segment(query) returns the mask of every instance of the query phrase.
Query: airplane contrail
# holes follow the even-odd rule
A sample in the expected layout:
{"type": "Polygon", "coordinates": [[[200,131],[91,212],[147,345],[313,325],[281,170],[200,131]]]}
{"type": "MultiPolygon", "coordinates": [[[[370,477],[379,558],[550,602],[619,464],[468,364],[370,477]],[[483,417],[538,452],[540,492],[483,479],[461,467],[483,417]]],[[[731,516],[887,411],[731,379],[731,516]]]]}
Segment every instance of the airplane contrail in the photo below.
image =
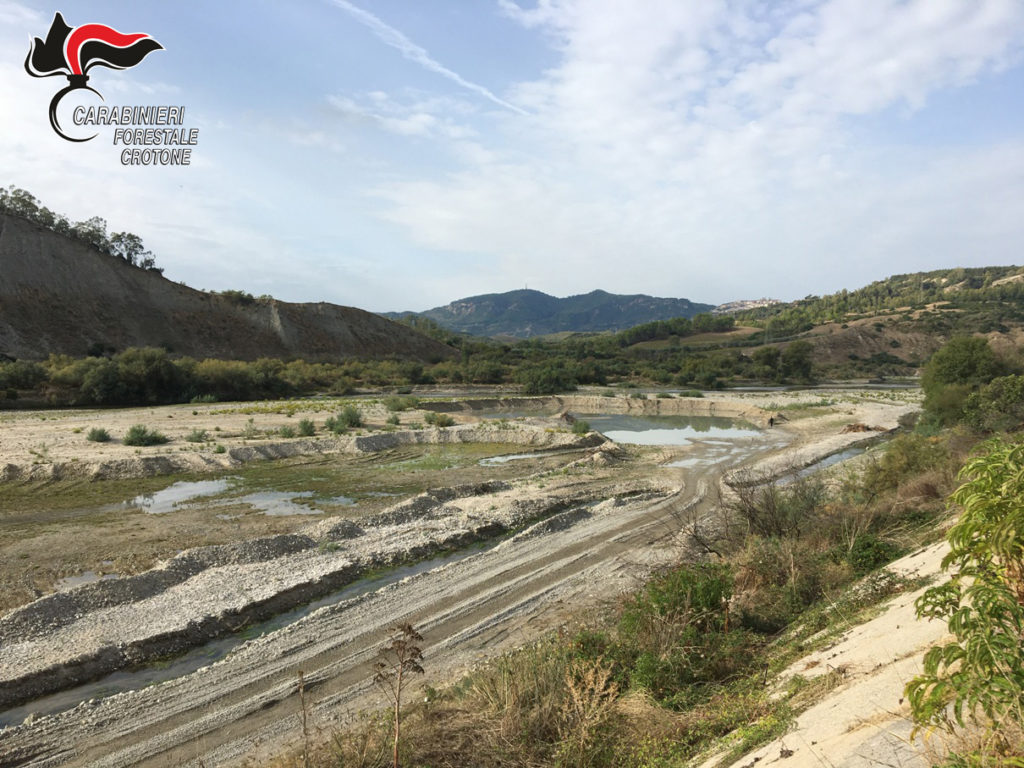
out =
{"type": "Polygon", "coordinates": [[[502,99],[485,87],[470,81],[438,62],[423,48],[411,40],[403,33],[385,22],[373,14],[353,4],[347,0],[330,0],[334,5],[345,11],[358,21],[372,30],[381,41],[397,49],[408,59],[456,83],[466,89],[474,92],[499,105],[520,114],[528,114],[525,110],[502,99]]]}

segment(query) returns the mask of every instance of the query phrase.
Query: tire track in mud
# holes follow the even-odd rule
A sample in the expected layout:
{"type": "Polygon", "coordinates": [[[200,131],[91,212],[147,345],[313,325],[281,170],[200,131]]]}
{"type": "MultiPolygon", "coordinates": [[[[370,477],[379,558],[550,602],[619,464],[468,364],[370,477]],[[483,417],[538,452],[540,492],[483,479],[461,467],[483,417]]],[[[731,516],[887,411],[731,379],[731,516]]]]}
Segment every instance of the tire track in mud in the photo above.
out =
{"type": "Polygon", "coordinates": [[[582,520],[564,530],[528,538],[516,537],[490,550],[317,612],[292,625],[244,645],[222,661],[190,675],[154,687],[111,697],[40,721],[36,726],[0,733],[0,766],[160,766],[236,764],[257,754],[259,743],[278,747],[300,729],[297,675],[302,670],[314,720],[325,724],[346,710],[380,705],[370,683],[370,666],[387,628],[405,620],[417,626],[429,642],[424,648],[429,672],[460,667],[518,635],[530,640],[529,623],[545,612],[559,613],[553,598],[586,582],[596,591],[610,591],[628,553],[656,545],[672,534],[672,516],[685,508],[710,509],[711,500],[701,498],[701,489],[711,487],[727,470],[756,459],[777,446],[769,446],[724,457],[709,467],[685,470],[687,488],[664,501],[629,504],[582,520]]]}

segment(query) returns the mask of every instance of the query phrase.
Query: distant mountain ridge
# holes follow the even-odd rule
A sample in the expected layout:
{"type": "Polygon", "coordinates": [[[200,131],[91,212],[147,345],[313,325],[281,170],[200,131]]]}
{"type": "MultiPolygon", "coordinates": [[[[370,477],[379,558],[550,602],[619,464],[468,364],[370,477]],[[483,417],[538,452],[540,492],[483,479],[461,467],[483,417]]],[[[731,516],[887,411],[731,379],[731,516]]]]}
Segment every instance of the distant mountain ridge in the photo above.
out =
{"type": "Polygon", "coordinates": [[[687,299],[662,298],[645,295],[618,295],[599,290],[580,295],[559,298],[535,290],[523,289],[503,293],[487,294],[460,299],[443,306],[417,313],[386,313],[386,317],[397,318],[412,314],[428,318],[453,331],[481,336],[506,336],[522,338],[565,332],[595,332],[623,330],[643,323],[677,317],[690,317],[713,309],[714,305],[693,302],[687,299]]]}
{"type": "Polygon", "coordinates": [[[394,357],[428,362],[453,357],[455,350],[402,325],[360,309],[325,303],[291,303],[272,299],[236,301],[229,297],[195,290],[63,236],[19,216],[0,214],[0,357],[42,359],[53,353],[84,357],[91,349],[120,350],[130,347],[154,346],[192,357],[249,360],[265,357],[335,360],[352,357],[369,358],[394,357]]]}

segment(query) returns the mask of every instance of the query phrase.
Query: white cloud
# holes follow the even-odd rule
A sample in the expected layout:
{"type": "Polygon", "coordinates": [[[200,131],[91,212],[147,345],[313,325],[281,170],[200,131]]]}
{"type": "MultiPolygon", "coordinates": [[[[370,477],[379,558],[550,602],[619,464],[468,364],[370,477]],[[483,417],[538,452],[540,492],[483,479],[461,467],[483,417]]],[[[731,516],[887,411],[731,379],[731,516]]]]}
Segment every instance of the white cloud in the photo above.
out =
{"type": "MultiPolygon", "coordinates": [[[[434,85],[363,91],[296,91],[238,105],[232,78],[203,85],[210,112],[193,111],[193,84],[149,82],[145,66],[126,74],[105,73],[101,92],[124,104],[151,94],[188,105],[188,123],[202,129],[192,168],[121,168],[108,141],[74,146],[51,134],[45,112],[59,82],[30,78],[21,70],[30,31],[45,31],[51,18],[10,0],[0,0],[0,147],[6,182],[26,187],[52,208],[79,219],[102,214],[113,229],[139,232],[172,277],[205,288],[240,288],[298,299],[342,301],[376,309],[423,308],[471,294],[531,285],[561,295],[600,288],[716,301],[769,293],[788,298],[861,284],[894,272],[946,265],[1020,261],[1017,245],[1024,237],[1024,138],[987,146],[984,140],[945,141],[937,125],[928,146],[915,147],[914,131],[945,94],[1019,65],[1024,37],[1024,5],[1017,0],[647,0],[637,4],[614,0],[498,0],[491,5],[514,30],[507,59],[488,69],[492,90],[462,62],[458,74],[393,26],[346,0],[331,2],[361,24],[345,31],[368,39],[364,26],[381,40],[365,64],[387,71],[389,83],[409,70],[392,49],[437,77],[434,85]],[[550,45],[548,69],[539,74],[524,36],[550,45]],[[886,142],[885,130],[897,122],[904,129],[899,142],[886,142]]],[[[476,41],[451,59],[469,63],[482,46],[476,41]]],[[[994,115],[978,114],[980,124],[999,123],[994,115]]]]}
{"type": "Polygon", "coordinates": [[[511,97],[533,114],[504,117],[500,138],[484,137],[481,154],[465,154],[463,168],[442,179],[410,179],[379,186],[374,192],[390,204],[386,214],[423,247],[491,260],[502,283],[537,285],[562,294],[598,286],[723,300],[749,294],[804,295],[814,280],[865,282],[902,269],[901,258],[926,268],[930,261],[1013,261],[1014,239],[988,236],[1024,204],[1024,187],[1017,176],[1019,147],[940,149],[921,154],[858,142],[848,127],[894,106],[919,111],[940,90],[959,87],[1019,63],[1024,44],[1024,6],[1013,0],[844,0],[777,3],[684,3],[662,0],[637,5],[608,0],[542,0],[534,8],[499,0],[504,15],[551,40],[562,60],[539,79],[518,84],[511,97]],[[989,248],[986,254],[955,252],[953,245],[975,237],[989,248]],[[950,217],[949,210],[968,193],[973,215],[950,217]]]}
{"type": "Polygon", "coordinates": [[[350,14],[355,19],[369,28],[385,43],[400,51],[404,57],[437,74],[511,111],[523,114],[525,110],[499,97],[485,87],[471,81],[440,63],[423,48],[415,43],[400,31],[373,14],[345,0],[332,0],[333,4],[350,14]]]}
{"type": "MultiPolygon", "coordinates": [[[[0,0],[0,25],[8,25],[13,28],[37,28],[43,20],[43,16],[34,10],[11,0],[0,0]]],[[[42,33],[37,36],[44,37],[42,33]]],[[[26,39],[26,52],[28,43],[26,39]]]]}
{"type": "Polygon", "coordinates": [[[336,113],[346,119],[356,123],[366,123],[377,126],[390,133],[405,136],[429,136],[457,140],[467,140],[476,136],[476,131],[466,123],[456,120],[452,115],[466,116],[470,111],[464,103],[450,98],[417,98],[408,103],[396,101],[385,93],[377,91],[365,95],[362,103],[350,97],[337,95],[328,96],[327,102],[336,113]]]}

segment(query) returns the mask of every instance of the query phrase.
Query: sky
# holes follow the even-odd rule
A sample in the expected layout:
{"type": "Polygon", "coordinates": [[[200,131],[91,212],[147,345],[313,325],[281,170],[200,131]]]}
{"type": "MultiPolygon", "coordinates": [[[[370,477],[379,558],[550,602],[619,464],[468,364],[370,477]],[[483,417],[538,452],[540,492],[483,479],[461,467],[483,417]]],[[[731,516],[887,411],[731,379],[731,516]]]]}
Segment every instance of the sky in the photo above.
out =
{"type": "MultiPolygon", "coordinates": [[[[169,278],[203,290],[237,289],[290,301],[327,301],[377,311],[424,310],[462,297],[529,287],[562,297],[601,289],[715,303],[766,296],[786,300],[856,288],[889,275],[950,267],[1019,264],[1024,236],[1024,3],[1019,0],[359,0],[77,1],[63,6],[25,0],[0,0],[0,186],[15,185],[75,221],[101,215],[111,230],[139,234],[169,278]],[[124,166],[108,126],[92,142],[68,143],[49,128],[48,105],[66,79],[30,77],[23,67],[32,37],[44,37],[57,10],[73,28],[91,22],[150,35],[163,45],[130,70],[94,67],[89,80],[104,99],[79,90],[82,105],[184,105],[184,126],[200,131],[189,166],[124,166]]],[[[94,133],[60,118],[69,133],[94,133]]]]}

